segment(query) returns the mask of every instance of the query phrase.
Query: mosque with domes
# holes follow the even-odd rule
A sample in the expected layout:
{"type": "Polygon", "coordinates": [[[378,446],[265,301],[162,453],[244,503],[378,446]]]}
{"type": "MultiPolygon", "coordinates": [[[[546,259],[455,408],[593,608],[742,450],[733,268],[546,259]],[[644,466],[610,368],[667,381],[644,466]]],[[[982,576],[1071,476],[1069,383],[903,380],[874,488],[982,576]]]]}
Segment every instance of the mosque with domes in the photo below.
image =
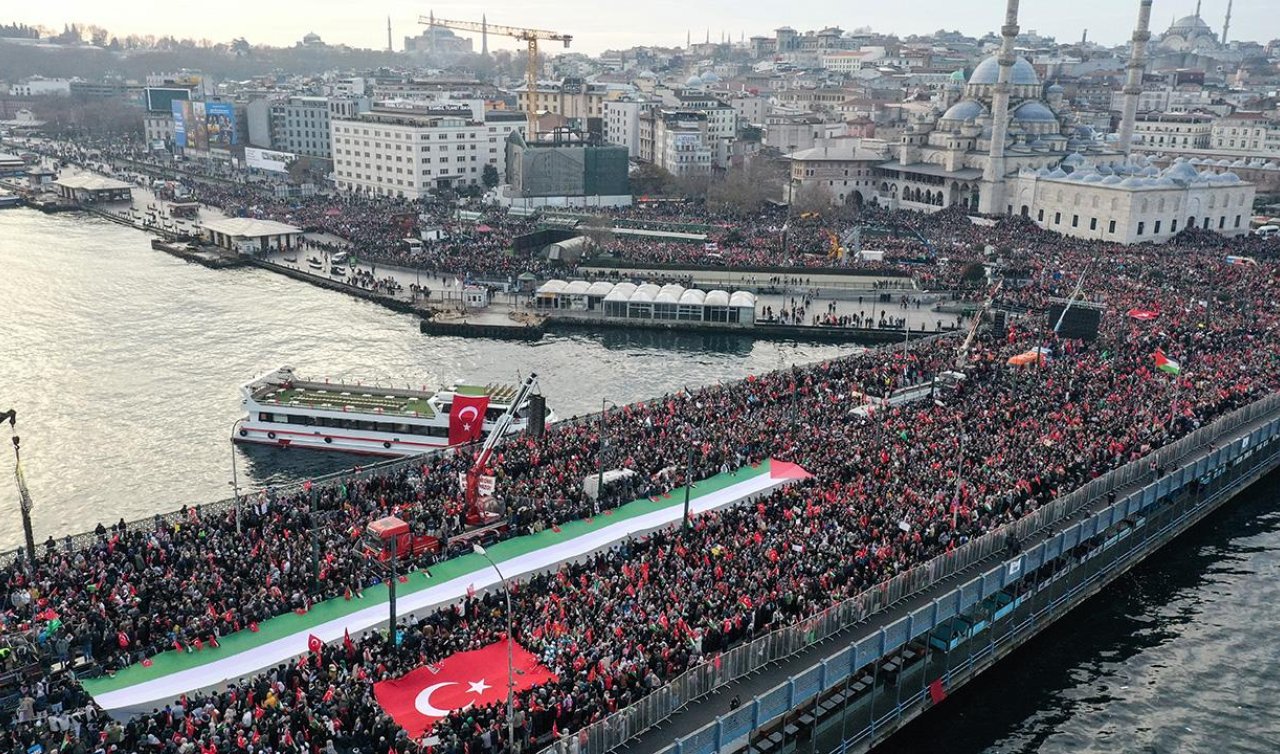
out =
{"type": "Polygon", "coordinates": [[[999,53],[981,61],[966,80],[958,71],[947,85],[941,109],[910,124],[897,148],[897,159],[876,165],[877,200],[895,207],[931,212],[955,205],[986,214],[1020,214],[1045,228],[1073,236],[1128,243],[1166,240],[1190,225],[1230,235],[1247,233],[1255,188],[1224,167],[1208,169],[1179,160],[1162,171],[1143,156],[1131,155],[1131,144],[1145,58],[1152,0],[1140,0],[1139,24],[1135,30],[1124,95],[1126,100],[1119,133],[1100,139],[1091,128],[1073,125],[1060,85],[1045,87],[1031,63],[1013,53],[1019,0],[1009,0],[999,53]]]}

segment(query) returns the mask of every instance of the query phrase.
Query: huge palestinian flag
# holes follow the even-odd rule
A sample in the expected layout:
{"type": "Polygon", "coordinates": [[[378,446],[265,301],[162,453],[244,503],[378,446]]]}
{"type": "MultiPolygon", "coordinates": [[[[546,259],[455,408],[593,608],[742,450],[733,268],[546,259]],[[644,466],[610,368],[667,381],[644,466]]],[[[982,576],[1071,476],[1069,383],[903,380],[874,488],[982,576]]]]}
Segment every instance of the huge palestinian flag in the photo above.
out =
{"type": "MultiPolygon", "coordinates": [[[[256,631],[244,630],[222,638],[219,645],[192,652],[170,651],[153,657],[147,665],[135,664],[111,676],[82,680],[83,687],[107,713],[121,720],[162,707],[185,694],[222,687],[229,682],[246,680],[261,671],[289,661],[308,651],[310,636],[325,642],[339,642],[348,630],[353,635],[385,627],[388,615],[386,586],[365,589],[363,600],[333,599],[316,605],[302,615],[290,613],[262,622],[256,631]]],[[[658,498],[634,501],[595,518],[567,523],[557,528],[497,543],[487,551],[508,578],[519,578],[608,547],[628,537],[639,536],[681,520],[684,492],[678,490],[658,498]]],[[[408,620],[464,598],[467,592],[498,588],[498,577],[481,556],[470,554],[433,566],[430,575],[415,573],[397,586],[398,614],[408,620]]],[[[732,505],[810,475],[796,464],[770,460],[756,466],[723,473],[695,484],[689,508],[695,514],[732,505]]]]}

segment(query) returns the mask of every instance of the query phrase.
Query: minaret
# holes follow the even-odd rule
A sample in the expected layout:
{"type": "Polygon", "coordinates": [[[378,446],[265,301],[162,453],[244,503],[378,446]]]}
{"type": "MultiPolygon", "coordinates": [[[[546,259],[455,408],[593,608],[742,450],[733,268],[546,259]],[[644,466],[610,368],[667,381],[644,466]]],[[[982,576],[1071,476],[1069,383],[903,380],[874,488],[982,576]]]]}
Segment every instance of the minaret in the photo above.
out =
{"type": "Polygon", "coordinates": [[[1201,16],[1201,0],[1197,0],[1196,10],[1194,15],[1198,20],[1201,16]]]}
{"type": "Polygon", "coordinates": [[[1007,0],[1005,24],[1001,27],[1002,42],[998,58],[998,75],[992,102],[993,123],[989,156],[983,178],[987,190],[980,195],[980,211],[989,214],[999,214],[1005,211],[1003,192],[1005,181],[1005,165],[1004,150],[1008,129],[1011,77],[1016,58],[1014,52],[1015,41],[1019,32],[1018,19],[1019,0],[1007,0]]]}
{"type": "Polygon", "coordinates": [[[489,54],[487,40],[487,15],[482,13],[482,46],[481,55],[487,57],[489,54]]]}
{"type": "Polygon", "coordinates": [[[387,21],[387,52],[393,52],[392,33],[391,18],[388,14],[387,21]]]}
{"type": "Polygon", "coordinates": [[[1123,98],[1123,107],[1119,133],[1119,147],[1125,155],[1130,154],[1132,146],[1131,142],[1134,130],[1139,96],[1142,90],[1142,79],[1146,64],[1146,45],[1150,38],[1149,26],[1152,0],[1141,0],[1137,26],[1132,36],[1131,53],[1127,68],[1125,85],[1122,90],[1123,98]]]}
{"type": "Polygon", "coordinates": [[[1232,0],[1228,0],[1228,4],[1223,29],[1221,40],[1221,43],[1225,46],[1227,42],[1232,10],[1232,0]]]}

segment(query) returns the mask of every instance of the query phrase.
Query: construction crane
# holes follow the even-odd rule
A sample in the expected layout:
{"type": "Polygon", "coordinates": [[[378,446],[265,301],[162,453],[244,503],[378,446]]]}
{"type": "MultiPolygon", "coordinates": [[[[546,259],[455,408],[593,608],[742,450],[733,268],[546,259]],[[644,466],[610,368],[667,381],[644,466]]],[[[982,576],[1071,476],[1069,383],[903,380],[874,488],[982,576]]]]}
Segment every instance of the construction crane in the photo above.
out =
{"type": "Polygon", "coordinates": [[[524,41],[527,46],[526,82],[527,90],[526,104],[527,126],[527,138],[531,141],[536,139],[537,129],[536,96],[538,72],[539,40],[561,41],[566,49],[572,40],[572,35],[551,31],[504,26],[480,22],[460,21],[437,18],[432,13],[427,16],[420,16],[419,23],[433,27],[437,26],[455,30],[479,33],[491,33],[524,41]]]}

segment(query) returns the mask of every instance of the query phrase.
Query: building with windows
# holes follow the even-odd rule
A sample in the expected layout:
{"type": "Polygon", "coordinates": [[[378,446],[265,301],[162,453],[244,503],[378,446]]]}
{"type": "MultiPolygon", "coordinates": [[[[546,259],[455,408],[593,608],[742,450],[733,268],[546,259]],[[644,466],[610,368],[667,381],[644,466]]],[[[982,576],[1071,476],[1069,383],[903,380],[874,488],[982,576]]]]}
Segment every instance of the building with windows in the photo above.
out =
{"type": "Polygon", "coordinates": [[[175,135],[175,122],[171,112],[145,112],[143,118],[144,134],[148,144],[172,149],[174,143],[175,135]]]}
{"type": "Polygon", "coordinates": [[[604,102],[603,109],[603,138],[606,143],[627,147],[629,155],[638,159],[642,153],[640,142],[640,121],[650,115],[657,106],[655,102],[632,98],[604,102]]]}
{"type": "Polygon", "coordinates": [[[876,194],[877,178],[875,168],[886,160],[888,147],[881,141],[848,138],[830,140],[819,146],[785,155],[790,164],[790,183],[788,191],[795,197],[802,196],[804,192],[820,187],[828,192],[833,202],[840,204],[851,203],[858,206],[873,200],[876,194]]]}
{"type": "Polygon", "coordinates": [[[334,183],[339,190],[416,199],[427,195],[431,190],[481,185],[484,165],[490,161],[488,125],[473,119],[470,110],[442,111],[404,109],[376,109],[330,120],[334,183]]]}
{"type": "Polygon", "coordinates": [[[1210,144],[1212,127],[1215,120],[1213,116],[1202,113],[1146,113],[1136,118],[1134,129],[1134,147],[1142,147],[1145,151],[1166,149],[1182,151],[1208,148],[1210,144]]]}
{"type": "Polygon", "coordinates": [[[70,96],[72,80],[59,78],[47,78],[36,76],[11,85],[9,92],[10,96],[21,97],[54,96],[70,96]]]}
{"type": "Polygon", "coordinates": [[[1184,157],[1162,170],[1142,155],[1120,164],[1096,164],[1074,154],[1052,170],[1025,170],[1010,181],[1009,194],[1018,204],[1018,211],[1041,227],[1077,237],[1127,243],[1163,242],[1190,226],[1230,236],[1248,233],[1255,188],[1229,169],[1199,169],[1184,157]]]}
{"type": "Polygon", "coordinates": [[[652,162],[677,177],[709,173],[713,164],[713,150],[708,137],[708,119],[704,113],[696,111],[658,111],[653,118],[653,155],[652,162]]]}
{"type": "MultiPolygon", "coordinates": [[[[350,118],[370,109],[369,99],[361,97],[292,96],[285,98],[254,102],[256,111],[266,110],[269,142],[262,146],[320,159],[330,159],[332,151],[330,121],[333,117],[350,118]]],[[[251,115],[250,130],[251,137],[260,138],[251,115]]]]}
{"type": "Polygon", "coordinates": [[[1260,112],[1238,111],[1212,122],[1210,136],[1207,146],[1215,152],[1236,154],[1257,158],[1273,159],[1280,156],[1280,121],[1270,119],[1260,112]]]}

